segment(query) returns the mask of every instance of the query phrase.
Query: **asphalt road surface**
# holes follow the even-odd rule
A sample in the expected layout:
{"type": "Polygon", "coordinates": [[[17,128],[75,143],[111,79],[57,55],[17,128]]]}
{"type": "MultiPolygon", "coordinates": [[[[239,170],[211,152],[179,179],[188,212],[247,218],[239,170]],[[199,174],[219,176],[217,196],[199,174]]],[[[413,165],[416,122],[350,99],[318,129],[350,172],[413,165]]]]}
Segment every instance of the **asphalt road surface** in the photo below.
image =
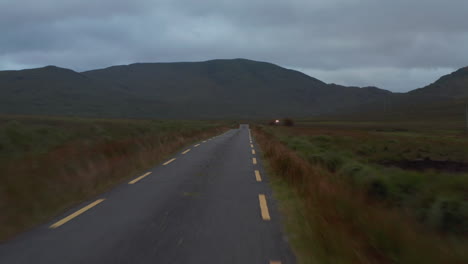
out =
{"type": "Polygon", "coordinates": [[[251,140],[248,125],[241,125],[239,129],[234,129],[216,137],[190,146],[160,165],[141,175],[137,175],[127,183],[118,186],[113,189],[66,212],[49,223],[42,225],[0,245],[0,263],[10,264],[21,263],[27,264],[34,263],[96,263],[103,264],[126,263],[229,264],[294,263],[295,261],[281,228],[279,216],[255,144],[251,140]]]}

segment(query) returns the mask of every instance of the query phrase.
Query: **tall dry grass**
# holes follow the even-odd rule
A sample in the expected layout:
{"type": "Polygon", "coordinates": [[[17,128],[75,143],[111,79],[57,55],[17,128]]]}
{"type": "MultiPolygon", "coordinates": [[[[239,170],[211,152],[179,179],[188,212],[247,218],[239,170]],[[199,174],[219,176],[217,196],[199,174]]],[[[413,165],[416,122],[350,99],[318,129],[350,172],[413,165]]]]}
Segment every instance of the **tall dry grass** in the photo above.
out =
{"type": "Polygon", "coordinates": [[[106,190],[111,186],[146,169],[150,168],[184,146],[195,141],[213,136],[227,129],[222,127],[212,128],[201,130],[187,131],[156,134],[139,137],[133,137],[110,141],[103,141],[99,143],[86,144],[86,140],[67,143],[44,154],[21,157],[0,165],[0,169],[2,182],[0,186],[0,240],[4,240],[25,229],[48,219],[69,207],[81,201],[106,190]]]}
{"type": "Polygon", "coordinates": [[[467,245],[458,241],[453,241],[428,232],[399,212],[390,209],[377,202],[368,199],[364,193],[352,189],[329,171],[306,161],[293,151],[288,148],[272,135],[256,127],[254,134],[274,175],[274,181],[279,182],[292,191],[290,195],[298,198],[293,203],[282,203],[295,208],[283,208],[287,212],[286,221],[294,233],[290,235],[300,263],[435,263],[468,263],[467,245]]]}

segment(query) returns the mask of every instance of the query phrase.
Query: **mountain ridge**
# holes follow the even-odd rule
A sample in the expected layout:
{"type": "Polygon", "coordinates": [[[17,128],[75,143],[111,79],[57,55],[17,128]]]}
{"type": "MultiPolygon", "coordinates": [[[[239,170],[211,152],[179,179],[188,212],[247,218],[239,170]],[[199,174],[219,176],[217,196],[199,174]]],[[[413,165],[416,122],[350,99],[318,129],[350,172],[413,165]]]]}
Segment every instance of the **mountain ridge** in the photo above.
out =
{"type": "Polygon", "coordinates": [[[110,117],[165,118],[260,118],[276,116],[292,116],[303,117],[337,113],[367,111],[374,108],[378,109],[380,104],[388,98],[403,106],[417,99],[424,103],[463,97],[468,97],[468,91],[463,84],[468,80],[467,67],[448,75],[425,87],[401,94],[371,86],[365,87],[345,86],[333,83],[329,84],[299,71],[284,68],[275,64],[244,59],[217,59],[200,62],[138,63],[111,66],[106,68],[80,72],[51,65],[40,68],[15,71],[0,71],[0,113],[17,114],[30,114],[35,113],[49,115],[59,114],[83,116],[110,117]],[[443,95],[445,87],[451,85],[455,86],[449,95],[443,95]]]}

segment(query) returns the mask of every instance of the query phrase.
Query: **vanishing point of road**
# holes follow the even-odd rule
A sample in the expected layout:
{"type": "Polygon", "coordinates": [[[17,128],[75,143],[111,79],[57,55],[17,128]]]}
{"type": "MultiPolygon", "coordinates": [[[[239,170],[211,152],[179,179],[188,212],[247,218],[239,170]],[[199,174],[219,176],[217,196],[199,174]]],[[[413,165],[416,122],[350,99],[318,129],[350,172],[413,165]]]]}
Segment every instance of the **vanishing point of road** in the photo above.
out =
{"type": "Polygon", "coordinates": [[[55,263],[112,264],[116,263],[205,264],[289,264],[295,261],[280,225],[280,219],[254,142],[248,125],[242,125],[237,129],[233,129],[223,134],[190,146],[158,166],[103,194],[72,209],[48,223],[26,232],[0,245],[0,263],[10,264],[55,263]]]}

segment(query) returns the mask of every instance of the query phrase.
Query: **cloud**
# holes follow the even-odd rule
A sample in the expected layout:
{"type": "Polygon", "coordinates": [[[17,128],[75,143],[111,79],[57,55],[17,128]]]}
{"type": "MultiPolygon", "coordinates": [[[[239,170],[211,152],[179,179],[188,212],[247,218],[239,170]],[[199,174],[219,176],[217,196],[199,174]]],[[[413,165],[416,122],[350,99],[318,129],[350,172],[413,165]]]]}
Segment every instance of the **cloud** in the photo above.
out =
{"type": "Polygon", "coordinates": [[[195,1],[189,0],[134,0],[69,1],[47,0],[0,0],[0,70],[34,67],[52,64],[81,71],[118,64],[124,64],[136,62],[189,61],[239,57],[267,61],[298,69],[325,81],[353,85],[374,85],[397,91],[404,91],[422,86],[436,79],[438,75],[468,65],[468,21],[465,17],[468,9],[468,2],[464,0],[396,0],[392,1],[374,0],[240,0],[236,1],[220,0],[195,1]]]}

